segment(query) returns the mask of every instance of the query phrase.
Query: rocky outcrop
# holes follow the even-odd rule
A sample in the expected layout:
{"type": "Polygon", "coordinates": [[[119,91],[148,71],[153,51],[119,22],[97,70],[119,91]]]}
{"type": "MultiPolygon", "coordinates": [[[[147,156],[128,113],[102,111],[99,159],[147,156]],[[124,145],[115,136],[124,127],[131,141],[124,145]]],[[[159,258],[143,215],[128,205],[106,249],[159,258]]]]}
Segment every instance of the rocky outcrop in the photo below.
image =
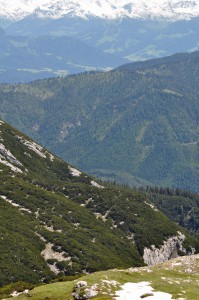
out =
{"type": "Polygon", "coordinates": [[[98,291],[96,290],[98,286],[97,284],[92,285],[94,286],[89,287],[86,281],[81,281],[76,284],[74,289],[73,294],[72,293],[74,299],[77,300],[89,299],[96,296],[98,293],[98,291]]]}
{"type": "Polygon", "coordinates": [[[4,145],[1,142],[0,145],[0,154],[6,159],[10,161],[10,162],[20,166],[22,166],[22,165],[10,151],[11,150],[6,149],[4,145]]]}
{"type": "Polygon", "coordinates": [[[174,258],[178,256],[178,250],[184,251],[186,254],[186,250],[183,248],[182,244],[185,239],[185,235],[180,232],[178,232],[178,234],[179,235],[168,238],[160,248],[156,248],[153,244],[150,248],[145,248],[143,258],[145,263],[148,265],[152,266],[162,262],[165,262],[172,258],[174,258]]]}

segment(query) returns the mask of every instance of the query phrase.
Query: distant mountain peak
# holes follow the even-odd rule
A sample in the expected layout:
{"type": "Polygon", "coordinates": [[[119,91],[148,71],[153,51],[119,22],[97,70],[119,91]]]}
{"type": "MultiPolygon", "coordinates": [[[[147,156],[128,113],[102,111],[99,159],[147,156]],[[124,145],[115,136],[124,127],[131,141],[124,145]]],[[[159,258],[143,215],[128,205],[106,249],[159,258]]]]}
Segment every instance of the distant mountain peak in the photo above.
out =
{"type": "Polygon", "coordinates": [[[1,0],[0,5],[0,17],[15,20],[20,20],[32,14],[40,18],[53,18],[57,19],[65,16],[85,18],[94,17],[110,19],[125,18],[125,17],[132,18],[149,18],[174,20],[185,19],[189,19],[193,17],[199,16],[199,0],[150,0],[152,1],[142,0],[138,1],[134,0],[74,0],[15,0],[13,4],[13,0],[1,0]]]}

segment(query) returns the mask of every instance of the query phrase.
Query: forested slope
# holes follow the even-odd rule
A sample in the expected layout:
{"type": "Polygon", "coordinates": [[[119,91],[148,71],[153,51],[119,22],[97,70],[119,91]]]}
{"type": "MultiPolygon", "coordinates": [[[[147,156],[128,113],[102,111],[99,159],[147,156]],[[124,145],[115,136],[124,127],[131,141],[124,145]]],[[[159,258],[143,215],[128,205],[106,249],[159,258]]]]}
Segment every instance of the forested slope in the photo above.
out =
{"type": "Polygon", "coordinates": [[[143,265],[148,262],[145,252],[153,256],[152,244],[159,248],[166,244],[169,256],[165,253],[165,261],[178,252],[182,254],[190,253],[192,247],[199,251],[199,242],[194,238],[189,236],[184,230],[168,219],[153,206],[146,197],[138,192],[109,185],[98,183],[90,177],[65,163],[18,131],[1,121],[0,128],[0,225],[1,232],[0,247],[1,254],[0,265],[1,272],[0,277],[1,286],[11,282],[22,281],[36,283],[42,281],[47,282],[59,275],[75,275],[87,272],[117,267],[119,268],[143,265]]]}
{"type": "Polygon", "coordinates": [[[189,54],[179,54],[166,58],[138,63],[125,65],[111,72],[101,73],[92,72],[60,78],[43,80],[24,85],[0,85],[0,116],[28,134],[66,160],[86,171],[101,177],[115,181],[127,182],[134,181],[133,177],[141,183],[148,183],[181,188],[198,192],[199,187],[198,183],[199,173],[198,167],[199,113],[199,93],[198,89],[199,75],[199,52],[189,54]]]}

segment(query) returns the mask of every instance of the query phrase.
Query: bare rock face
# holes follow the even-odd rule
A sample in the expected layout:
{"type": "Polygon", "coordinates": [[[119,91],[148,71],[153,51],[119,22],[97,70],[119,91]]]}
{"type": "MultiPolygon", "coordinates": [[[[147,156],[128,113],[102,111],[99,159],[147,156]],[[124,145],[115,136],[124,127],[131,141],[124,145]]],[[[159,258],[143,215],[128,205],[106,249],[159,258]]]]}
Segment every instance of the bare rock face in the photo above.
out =
{"type": "Polygon", "coordinates": [[[22,165],[15,157],[10,151],[11,150],[6,149],[4,145],[1,142],[0,144],[0,155],[1,155],[6,159],[10,161],[10,162],[15,164],[18,165],[22,166],[22,165]]]}
{"type": "Polygon", "coordinates": [[[84,296],[84,290],[86,286],[87,288],[87,282],[85,281],[79,281],[75,286],[72,294],[74,299],[76,300],[87,299],[84,296]]]}
{"type": "Polygon", "coordinates": [[[97,295],[99,293],[96,291],[97,285],[96,284],[90,287],[88,286],[86,281],[80,281],[75,285],[74,290],[72,294],[74,299],[75,300],[82,300],[89,299],[97,295]]]}
{"type": "Polygon", "coordinates": [[[174,258],[178,256],[178,250],[184,251],[186,254],[186,251],[182,246],[183,241],[185,240],[185,236],[180,232],[179,231],[177,236],[175,236],[171,237],[166,240],[161,248],[157,248],[153,245],[149,248],[145,248],[143,257],[144,261],[147,265],[152,266],[162,262],[165,262],[172,258],[174,258]]]}

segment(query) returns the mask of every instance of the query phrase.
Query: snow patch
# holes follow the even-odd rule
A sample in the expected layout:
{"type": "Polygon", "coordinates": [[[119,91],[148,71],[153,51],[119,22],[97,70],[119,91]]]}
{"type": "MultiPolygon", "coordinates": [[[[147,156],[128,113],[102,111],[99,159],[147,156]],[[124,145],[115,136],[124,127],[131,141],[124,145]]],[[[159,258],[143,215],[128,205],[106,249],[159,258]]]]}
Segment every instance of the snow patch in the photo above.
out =
{"type": "Polygon", "coordinates": [[[22,294],[21,292],[13,291],[10,295],[10,296],[15,297],[17,297],[22,294]]]}
{"type": "Polygon", "coordinates": [[[144,0],[140,1],[134,0],[86,0],[82,1],[76,0],[25,0],[0,0],[0,16],[12,20],[20,20],[32,14],[36,17],[41,18],[47,18],[58,19],[66,16],[73,17],[79,17],[87,20],[90,17],[96,17],[104,19],[133,18],[132,19],[142,18],[145,19],[151,18],[171,20],[189,19],[193,17],[197,17],[199,14],[199,0],[193,0],[151,0],[150,1],[144,0]]]}
{"type": "Polygon", "coordinates": [[[28,289],[27,289],[22,292],[13,291],[10,295],[10,296],[14,297],[18,297],[20,295],[25,294],[25,295],[30,297],[31,296],[28,289]]]}
{"type": "Polygon", "coordinates": [[[30,210],[23,207],[9,199],[6,197],[6,196],[2,195],[0,197],[6,201],[7,202],[11,204],[12,206],[20,208],[18,209],[23,212],[24,211],[25,211],[31,214],[32,212],[30,210]]]}
{"type": "Polygon", "coordinates": [[[104,187],[105,186],[100,185],[94,181],[91,181],[91,185],[98,188],[103,189],[104,187]]]}
{"type": "Polygon", "coordinates": [[[72,167],[68,166],[69,169],[73,177],[74,176],[75,177],[79,177],[82,173],[78,170],[72,167]]]}
{"type": "Polygon", "coordinates": [[[154,211],[158,211],[158,210],[155,206],[154,204],[153,206],[153,204],[146,201],[144,201],[146,205],[150,206],[154,211]]]}
{"type": "Polygon", "coordinates": [[[46,158],[46,155],[41,151],[43,151],[43,147],[42,147],[34,142],[31,142],[26,140],[19,136],[15,136],[20,140],[20,142],[23,144],[29,148],[27,149],[29,149],[33,151],[41,157],[44,158],[46,158]]]}
{"type": "Polygon", "coordinates": [[[50,161],[52,161],[53,162],[55,158],[51,153],[49,153],[49,157],[50,161]]]}
{"type": "Polygon", "coordinates": [[[160,292],[154,292],[154,289],[151,287],[149,282],[145,282],[133,283],[128,282],[121,286],[122,290],[118,291],[116,291],[115,296],[116,294],[115,300],[127,300],[131,299],[135,300],[139,300],[142,298],[144,298],[154,300],[170,300],[172,299],[172,295],[168,293],[160,292]]]}
{"type": "Polygon", "coordinates": [[[10,151],[11,150],[6,149],[6,148],[1,142],[0,144],[0,154],[10,161],[10,162],[20,166],[22,166],[22,165],[10,151]]]}
{"type": "Polygon", "coordinates": [[[31,210],[27,209],[23,207],[22,206],[19,210],[23,212],[23,211],[27,212],[31,214],[32,213],[31,210]]]}
{"type": "Polygon", "coordinates": [[[0,153],[0,163],[1,163],[11,168],[12,171],[20,173],[23,173],[22,170],[15,166],[5,160],[4,159],[0,153]]]}
{"type": "Polygon", "coordinates": [[[11,200],[9,200],[6,196],[2,196],[2,194],[0,197],[6,201],[7,202],[11,204],[15,207],[20,207],[20,205],[16,203],[15,203],[11,200]]]}

